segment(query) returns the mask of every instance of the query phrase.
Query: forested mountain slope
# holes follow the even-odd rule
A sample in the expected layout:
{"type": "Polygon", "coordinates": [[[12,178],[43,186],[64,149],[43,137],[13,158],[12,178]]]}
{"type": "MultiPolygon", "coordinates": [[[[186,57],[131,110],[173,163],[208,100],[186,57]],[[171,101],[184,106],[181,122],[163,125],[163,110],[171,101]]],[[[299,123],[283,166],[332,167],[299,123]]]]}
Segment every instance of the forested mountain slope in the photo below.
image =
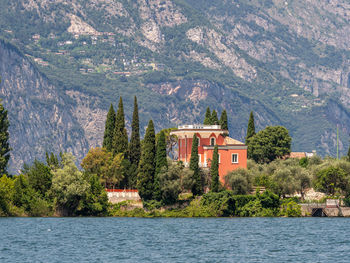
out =
{"type": "Polygon", "coordinates": [[[350,126],[348,108],[350,104],[349,85],[349,33],[350,5],[345,1],[300,0],[290,1],[262,1],[152,0],[92,0],[52,1],[42,0],[18,1],[0,0],[0,36],[5,40],[0,43],[0,73],[2,79],[0,96],[10,113],[13,154],[12,170],[20,168],[21,160],[28,162],[36,158],[41,158],[46,150],[61,151],[69,150],[81,158],[89,148],[101,144],[105,115],[110,103],[116,103],[120,95],[124,98],[128,125],[130,121],[133,96],[138,95],[142,125],[146,125],[149,118],[154,119],[157,129],[184,123],[201,122],[207,105],[218,110],[227,109],[231,135],[243,141],[250,109],[255,111],[258,130],[268,125],[281,124],[289,129],[293,138],[293,151],[310,151],[315,149],[322,154],[335,154],[336,124],[340,127],[341,140],[340,147],[344,153],[347,149],[350,126]]]}

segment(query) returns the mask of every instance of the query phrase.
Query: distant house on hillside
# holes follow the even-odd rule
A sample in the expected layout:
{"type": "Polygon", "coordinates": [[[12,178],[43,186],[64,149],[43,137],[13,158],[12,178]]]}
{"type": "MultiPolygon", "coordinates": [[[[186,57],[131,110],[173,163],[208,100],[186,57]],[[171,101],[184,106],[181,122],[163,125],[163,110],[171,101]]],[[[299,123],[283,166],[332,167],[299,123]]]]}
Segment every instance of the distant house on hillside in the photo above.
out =
{"type": "Polygon", "coordinates": [[[287,156],[287,158],[298,158],[300,159],[306,157],[310,158],[311,157],[316,156],[316,152],[314,149],[311,153],[307,152],[291,152],[290,155],[287,156]]]}
{"type": "Polygon", "coordinates": [[[214,145],[218,145],[219,161],[219,173],[220,181],[224,184],[224,178],[227,173],[238,168],[247,168],[247,146],[243,143],[228,136],[228,131],[221,129],[221,125],[182,125],[184,126],[179,126],[177,130],[171,132],[172,135],[176,135],[178,138],[178,159],[188,166],[191,158],[192,140],[195,133],[199,140],[198,148],[199,162],[200,167],[210,167],[210,162],[213,156],[214,145]]]}

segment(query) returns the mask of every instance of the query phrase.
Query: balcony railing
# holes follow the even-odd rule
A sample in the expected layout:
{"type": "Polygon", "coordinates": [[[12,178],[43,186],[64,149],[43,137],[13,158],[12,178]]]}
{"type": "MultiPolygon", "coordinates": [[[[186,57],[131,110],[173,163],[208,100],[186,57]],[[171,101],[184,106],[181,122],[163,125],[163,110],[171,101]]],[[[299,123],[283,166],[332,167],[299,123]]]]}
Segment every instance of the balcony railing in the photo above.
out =
{"type": "Polygon", "coordinates": [[[221,125],[183,125],[178,127],[179,130],[184,129],[207,129],[211,130],[210,129],[214,130],[221,129],[221,125]]]}

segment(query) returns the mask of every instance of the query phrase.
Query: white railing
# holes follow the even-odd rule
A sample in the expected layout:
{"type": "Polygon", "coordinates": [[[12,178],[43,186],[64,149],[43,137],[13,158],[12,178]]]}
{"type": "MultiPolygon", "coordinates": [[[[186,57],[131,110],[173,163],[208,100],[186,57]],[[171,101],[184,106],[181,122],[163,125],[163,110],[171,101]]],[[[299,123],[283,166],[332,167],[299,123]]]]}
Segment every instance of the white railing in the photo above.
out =
{"type": "Polygon", "coordinates": [[[178,127],[179,130],[184,129],[214,129],[212,130],[217,129],[221,129],[221,125],[183,125],[178,127]]]}

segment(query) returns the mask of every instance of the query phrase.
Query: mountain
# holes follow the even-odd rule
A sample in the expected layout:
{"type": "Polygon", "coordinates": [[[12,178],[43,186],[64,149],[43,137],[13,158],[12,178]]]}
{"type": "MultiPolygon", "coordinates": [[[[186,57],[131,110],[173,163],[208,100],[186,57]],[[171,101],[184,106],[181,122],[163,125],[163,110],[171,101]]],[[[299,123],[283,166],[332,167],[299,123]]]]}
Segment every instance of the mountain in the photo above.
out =
{"type": "Polygon", "coordinates": [[[195,0],[133,0],[51,1],[43,0],[17,1],[1,0],[0,17],[0,74],[2,81],[0,85],[0,97],[9,111],[11,125],[12,171],[18,170],[22,164],[44,156],[45,151],[71,151],[81,159],[90,148],[101,144],[105,116],[109,106],[123,96],[126,112],[127,126],[130,126],[133,96],[137,95],[139,100],[141,124],[143,129],[151,117],[154,121],[157,129],[188,123],[201,123],[207,106],[220,111],[225,108],[228,112],[230,133],[234,137],[243,141],[250,110],[255,111],[256,127],[261,129],[268,125],[285,125],[293,136],[293,151],[309,151],[316,149],[321,155],[334,155],[336,147],[336,125],[340,130],[340,149],[343,154],[347,151],[350,128],[349,57],[350,5],[345,1],[299,0],[287,1],[271,0],[267,1],[219,0],[215,1],[195,0]]]}

